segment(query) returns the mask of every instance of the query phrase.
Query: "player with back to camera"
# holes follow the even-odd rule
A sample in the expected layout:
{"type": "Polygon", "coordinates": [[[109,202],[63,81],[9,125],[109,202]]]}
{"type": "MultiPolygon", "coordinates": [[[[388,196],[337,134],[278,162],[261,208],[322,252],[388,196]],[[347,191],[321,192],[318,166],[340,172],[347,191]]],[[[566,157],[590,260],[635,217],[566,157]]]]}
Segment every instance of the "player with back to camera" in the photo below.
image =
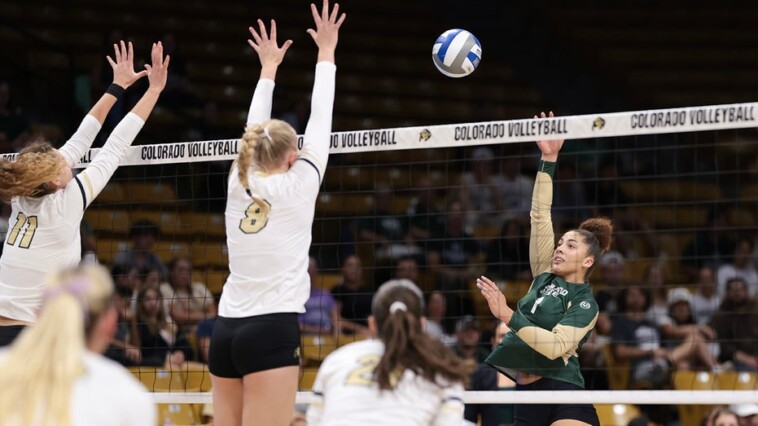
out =
{"type": "Polygon", "coordinates": [[[422,293],[414,283],[406,279],[396,279],[384,283],[373,297],[369,328],[378,339],[365,340],[345,345],[328,356],[320,366],[313,388],[314,401],[307,411],[308,426],[327,425],[331,426],[356,425],[458,426],[462,424],[464,411],[463,386],[474,366],[472,362],[459,358],[439,340],[424,331],[424,301],[422,293]]]}
{"type": "MultiPolygon", "coordinates": [[[[584,388],[584,381],[579,368],[578,352],[589,337],[598,317],[598,307],[594,299],[588,280],[601,256],[610,247],[612,227],[610,220],[603,218],[588,219],[577,228],[564,233],[555,246],[551,214],[553,179],[558,155],[564,140],[544,140],[536,142],[542,153],[534,187],[531,210],[530,261],[534,279],[527,294],[519,300],[515,311],[508,307],[504,295],[492,281],[485,277],[477,279],[477,285],[486,299],[493,315],[506,323],[511,330],[488,358],[486,362],[515,380],[518,390],[580,390],[584,388]]],[[[519,404],[515,406],[514,425],[551,425],[556,426],[599,425],[598,417],[592,404],[550,404],[549,400],[542,404],[519,404]]]]}
{"type": "Polygon", "coordinates": [[[75,265],[81,261],[81,247],[80,224],[85,210],[105,186],[146,121],[165,86],[170,57],[163,58],[163,47],[159,42],[152,46],[152,65],[145,65],[146,69],[136,74],[133,69],[133,48],[131,43],[126,44],[122,41],[119,46],[114,45],[115,59],[107,58],[114,71],[114,82],[86,116],[77,131],[65,145],[56,151],[49,142],[36,142],[24,148],[14,162],[0,159],[0,199],[12,205],[11,219],[13,226],[6,236],[4,253],[0,261],[0,346],[10,344],[26,325],[34,323],[44,290],[44,278],[50,271],[75,265]],[[140,78],[147,75],[149,80],[149,88],[135,106],[114,129],[104,146],[84,171],[73,178],[72,168],[90,147],[110,110],[124,90],[140,78]]]}
{"type": "Polygon", "coordinates": [[[280,120],[270,120],[275,74],[291,42],[278,46],[275,21],[271,20],[270,35],[260,19],[258,32],[250,27],[253,40],[247,40],[259,56],[262,68],[259,81],[254,93],[238,157],[231,169],[225,218],[230,267],[230,275],[224,286],[210,346],[209,367],[212,374],[215,422],[225,425],[282,425],[288,423],[293,411],[299,376],[300,338],[298,319],[310,294],[308,273],[309,252],[316,199],[328,159],[336,70],[334,59],[339,30],[346,16],[339,14],[339,5],[335,5],[330,13],[328,1],[324,0],[321,13],[311,4],[316,29],[307,30],[319,48],[309,121],[305,131],[303,149],[298,156],[297,135],[291,126],[280,120]]]}
{"type": "Polygon", "coordinates": [[[115,332],[118,320],[118,313],[113,302],[114,286],[107,269],[95,264],[84,264],[55,272],[47,278],[48,284],[44,291],[44,303],[37,322],[24,330],[12,345],[0,351],[0,424],[4,426],[28,425],[49,426],[87,425],[110,426],[143,426],[155,423],[156,415],[155,408],[145,388],[120,365],[102,356],[115,332]]]}

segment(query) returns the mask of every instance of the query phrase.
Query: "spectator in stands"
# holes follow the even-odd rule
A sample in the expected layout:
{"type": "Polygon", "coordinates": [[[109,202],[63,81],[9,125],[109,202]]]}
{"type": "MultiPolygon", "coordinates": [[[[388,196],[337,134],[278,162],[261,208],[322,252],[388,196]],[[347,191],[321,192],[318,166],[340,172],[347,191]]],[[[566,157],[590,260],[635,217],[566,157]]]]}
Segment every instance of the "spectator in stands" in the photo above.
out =
{"type": "Polygon", "coordinates": [[[308,273],[310,278],[310,294],[309,298],[305,304],[305,313],[299,315],[299,321],[301,333],[306,334],[324,335],[337,334],[337,325],[340,321],[339,316],[339,308],[337,303],[329,290],[322,287],[319,275],[319,269],[317,260],[312,256],[309,259],[308,273]]]}
{"type": "Polygon", "coordinates": [[[154,265],[150,266],[144,267],[140,270],[140,275],[142,279],[143,286],[147,286],[154,287],[158,288],[162,282],[162,269],[160,265],[154,265]]]}
{"type": "Polygon", "coordinates": [[[751,257],[753,249],[753,242],[751,238],[743,237],[737,243],[733,253],[732,262],[719,267],[717,272],[718,294],[723,297],[726,289],[726,282],[732,278],[742,278],[747,285],[750,297],[758,296],[758,273],[755,268],[751,263],[751,257]]]}
{"type": "Polygon", "coordinates": [[[126,263],[114,264],[111,269],[110,273],[116,287],[128,289],[131,295],[130,298],[130,308],[132,312],[136,310],[138,294],[142,287],[145,285],[139,270],[136,266],[126,263]]]}
{"type": "Polygon", "coordinates": [[[185,361],[191,359],[192,351],[186,340],[179,339],[177,326],[170,321],[164,309],[164,305],[159,289],[154,287],[144,287],[139,293],[137,310],[131,325],[131,337],[133,345],[141,349],[143,359],[141,364],[151,366],[180,367],[184,365],[185,361]]]}
{"type": "Polygon", "coordinates": [[[557,229],[571,229],[576,223],[580,223],[585,217],[590,217],[592,213],[588,207],[588,202],[584,186],[580,182],[576,175],[576,167],[557,167],[556,174],[556,178],[554,184],[554,196],[553,221],[556,225],[557,229]]]}
{"type": "Polygon", "coordinates": [[[688,369],[700,362],[705,363],[710,354],[708,345],[701,339],[697,339],[694,333],[689,335],[684,341],[671,348],[664,347],[659,329],[656,324],[646,318],[646,314],[650,303],[650,296],[646,291],[638,286],[631,286],[620,291],[617,303],[621,314],[613,318],[611,337],[615,359],[619,362],[630,361],[632,365],[631,383],[633,387],[644,387],[661,388],[666,384],[671,366],[678,369],[688,369]]]}
{"type": "Polygon", "coordinates": [[[429,295],[427,301],[427,309],[426,316],[425,331],[432,336],[435,337],[447,345],[455,342],[454,338],[448,334],[444,326],[446,307],[446,303],[444,295],[438,291],[432,291],[429,295]]]}
{"type": "Polygon", "coordinates": [[[654,264],[646,267],[643,277],[642,286],[651,294],[651,301],[650,306],[646,314],[648,320],[656,324],[660,327],[664,325],[670,325],[671,321],[669,314],[669,292],[665,285],[664,274],[662,267],[654,264]]]}
{"type": "Polygon", "coordinates": [[[601,289],[596,291],[595,298],[599,308],[599,314],[595,329],[598,334],[603,335],[609,335],[611,332],[611,323],[612,317],[618,313],[617,301],[619,291],[624,288],[628,287],[631,283],[625,279],[625,260],[623,255],[617,251],[609,251],[602,256],[600,263],[603,282],[601,289]]]}
{"type": "Polygon", "coordinates": [[[332,294],[337,303],[340,314],[339,331],[343,332],[354,333],[365,335],[369,335],[368,322],[368,317],[371,313],[371,303],[373,295],[373,291],[364,284],[363,277],[362,262],[358,256],[352,255],[345,259],[342,269],[342,282],[332,289],[332,294]]]}
{"type": "Polygon", "coordinates": [[[497,279],[508,280],[531,280],[531,273],[529,263],[529,242],[519,221],[512,219],[504,222],[498,237],[490,242],[486,250],[486,254],[487,276],[497,279]]]}
{"type": "Polygon", "coordinates": [[[481,248],[478,242],[465,228],[465,221],[463,205],[460,201],[452,201],[449,205],[448,212],[445,219],[445,228],[442,234],[432,236],[427,255],[427,263],[429,271],[436,275],[440,289],[446,292],[448,299],[448,314],[454,317],[473,313],[473,308],[468,297],[467,291],[470,283],[483,273],[482,264],[481,248]],[[463,297],[460,293],[466,293],[463,297]]]}
{"type": "Polygon", "coordinates": [[[709,267],[702,267],[699,272],[695,291],[693,295],[692,304],[693,313],[696,323],[701,324],[709,324],[713,314],[718,308],[721,302],[721,298],[716,292],[716,288],[715,275],[713,269],[709,267]]]}
{"type": "MultiPolygon", "coordinates": [[[[464,418],[474,424],[478,424],[482,426],[496,426],[513,424],[513,404],[466,404],[464,418]]],[[[474,391],[510,391],[515,390],[516,384],[515,382],[486,363],[480,363],[475,371],[471,376],[469,385],[467,390],[474,391]]],[[[497,347],[504,337],[510,330],[504,322],[499,321],[490,342],[493,349],[497,347]]]]}
{"type": "MultiPolygon", "coordinates": [[[[10,84],[6,81],[0,81],[0,153],[16,152],[24,143],[30,132],[29,122],[20,106],[16,105],[12,96],[10,84]]],[[[110,73],[108,78],[113,77],[110,73]]]]}
{"type": "Polygon", "coordinates": [[[716,269],[726,262],[734,252],[734,243],[728,232],[729,228],[729,220],[725,210],[714,207],[708,213],[706,228],[696,233],[695,237],[685,248],[682,254],[682,258],[681,263],[683,271],[689,280],[693,281],[696,276],[699,269],[704,266],[708,266],[716,269]]]}
{"type": "Polygon", "coordinates": [[[732,412],[739,418],[739,426],[758,426],[758,404],[752,403],[754,404],[734,404],[729,407],[732,412]]]}
{"type": "Polygon", "coordinates": [[[486,359],[490,352],[480,345],[481,335],[478,322],[473,316],[467,315],[459,320],[456,325],[456,342],[453,348],[453,352],[458,356],[464,359],[469,359],[481,363],[486,359]]]}
{"type": "Polygon", "coordinates": [[[668,360],[670,355],[661,345],[661,338],[655,323],[648,320],[645,315],[650,304],[648,292],[637,286],[633,286],[621,290],[618,297],[618,302],[620,315],[613,317],[611,336],[615,359],[619,362],[630,361],[632,366],[631,383],[633,387],[643,385],[663,386],[666,374],[669,368],[668,360]]]}
{"type": "MultiPolygon", "coordinates": [[[[593,215],[608,217],[619,219],[625,215],[629,201],[618,184],[619,178],[618,167],[615,160],[610,158],[602,159],[598,179],[592,180],[594,188],[589,191],[593,199],[593,215]]],[[[618,219],[613,222],[618,222],[618,219]]]]}
{"type": "MultiPolygon", "coordinates": [[[[199,353],[201,363],[209,364],[209,349],[213,330],[217,316],[213,316],[212,318],[207,318],[199,322],[196,331],[195,335],[199,353]]],[[[217,313],[218,304],[218,300],[215,296],[213,302],[217,313]]]]}
{"type": "Polygon", "coordinates": [[[166,309],[171,318],[179,327],[179,332],[182,337],[193,334],[198,323],[202,320],[215,317],[217,313],[212,294],[204,283],[192,281],[192,264],[190,259],[186,257],[176,257],[171,260],[168,266],[170,271],[168,281],[161,284],[160,289],[162,297],[166,303],[166,309]]]}
{"type": "Polygon", "coordinates": [[[121,285],[116,285],[113,297],[113,304],[118,313],[118,319],[114,336],[111,340],[109,346],[104,355],[109,358],[126,366],[135,365],[139,365],[142,361],[142,356],[140,348],[132,344],[130,338],[130,325],[134,315],[134,311],[131,307],[132,292],[129,287],[121,285]]]}
{"type": "Polygon", "coordinates": [[[700,346],[691,361],[698,364],[690,367],[706,368],[710,370],[716,369],[718,364],[717,359],[719,348],[715,342],[716,334],[712,327],[706,324],[700,325],[695,323],[691,307],[691,295],[687,289],[681,287],[670,290],[668,297],[669,308],[667,313],[668,323],[659,323],[659,327],[668,347],[673,348],[683,343],[695,342],[700,346]],[[708,349],[703,351],[703,347],[708,349]]]}
{"type": "Polygon", "coordinates": [[[498,184],[503,211],[503,215],[506,220],[513,219],[527,218],[531,208],[532,194],[534,186],[534,179],[522,173],[521,168],[521,162],[519,158],[514,156],[508,156],[503,158],[501,162],[502,172],[498,179],[498,184]]]}
{"type": "Polygon", "coordinates": [[[404,257],[397,260],[395,267],[394,275],[393,279],[407,279],[413,282],[418,285],[419,283],[419,270],[418,263],[414,257],[404,257]]]}
{"type": "Polygon", "coordinates": [[[466,224],[472,226],[481,225],[499,227],[503,210],[500,185],[501,181],[494,170],[494,154],[489,147],[478,147],[471,154],[471,171],[463,173],[460,178],[459,189],[457,196],[462,203],[463,210],[466,215],[466,224]]]}
{"type": "Polygon", "coordinates": [[[358,233],[360,240],[375,243],[375,257],[379,262],[390,259],[396,259],[404,256],[421,254],[421,250],[409,235],[407,227],[403,217],[397,215],[392,212],[393,193],[387,186],[380,186],[375,193],[374,210],[369,216],[361,218],[358,222],[358,233]]]}
{"type": "Polygon", "coordinates": [[[131,227],[129,233],[129,237],[132,243],[131,249],[123,251],[116,256],[113,262],[114,265],[121,264],[132,264],[137,266],[140,270],[158,268],[160,271],[162,279],[168,276],[168,270],[160,258],[154,251],[155,246],[160,236],[160,230],[158,225],[148,220],[141,220],[134,223],[131,227]]]}
{"type": "Polygon", "coordinates": [[[428,241],[432,235],[439,235],[444,230],[444,214],[436,204],[437,192],[433,186],[432,179],[428,176],[423,176],[417,184],[417,190],[411,201],[410,205],[407,211],[411,237],[423,247],[425,252],[428,251],[428,241]]]}
{"type": "Polygon", "coordinates": [[[718,310],[714,314],[711,322],[720,342],[720,362],[732,362],[737,370],[758,370],[758,304],[749,298],[747,286],[744,280],[740,278],[732,278],[727,283],[725,296],[718,310]]]}

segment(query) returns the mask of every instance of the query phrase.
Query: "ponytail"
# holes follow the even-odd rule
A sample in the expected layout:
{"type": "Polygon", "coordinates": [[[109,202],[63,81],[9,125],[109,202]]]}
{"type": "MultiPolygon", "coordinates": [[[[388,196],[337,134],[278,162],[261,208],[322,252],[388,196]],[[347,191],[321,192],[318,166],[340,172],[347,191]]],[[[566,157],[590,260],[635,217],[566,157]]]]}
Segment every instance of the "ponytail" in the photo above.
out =
{"type": "Polygon", "coordinates": [[[407,369],[430,382],[443,386],[449,383],[465,383],[474,367],[472,363],[459,358],[438,340],[425,333],[421,326],[421,318],[423,310],[423,300],[420,290],[409,280],[393,280],[383,284],[372,301],[372,312],[379,330],[379,336],[385,347],[385,351],[376,368],[374,374],[380,390],[392,390],[407,369]]]}
{"type": "Polygon", "coordinates": [[[253,166],[264,172],[271,168],[276,168],[284,161],[289,151],[296,149],[297,135],[293,128],[286,122],[279,120],[270,120],[261,124],[257,124],[247,127],[242,137],[237,161],[238,171],[238,178],[241,184],[253,199],[260,210],[256,213],[267,215],[270,209],[270,205],[266,201],[255,195],[250,187],[249,172],[253,166]]]}
{"type": "Polygon", "coordinates": [[[42,426],[55,425],[67,426],[72,424],[71,411],[71,398],[75,381],[85,372],[84,359],[88,330],[111,305],[113,285],[105,269],[96,265],[87,265],[65,271],[53,277],[47,288],[47,300],[36,324],[27,327],[8,351],[7,356],[0,364],[0,425],[33,424],[42,426]]]}
{"type": "Polygon", "coordinates": [[[611,246],[613,226],[609,218],[601,217],[584,220],[576,231],[584,237],[584,242],[589,245],[588,254],[596,260],[588,270],[584,279],[588,279],[602,256],[611,246]]]}
{"type": "Polygon", "coordinates": [[[56,190],[48,183],[60,177],[62,156],[48,142],[34,142],[21,151],[15,161],[0,159],[0,200],[9,202],[11,198],[16,196],[39,197],[50,194],[56,190]]]}

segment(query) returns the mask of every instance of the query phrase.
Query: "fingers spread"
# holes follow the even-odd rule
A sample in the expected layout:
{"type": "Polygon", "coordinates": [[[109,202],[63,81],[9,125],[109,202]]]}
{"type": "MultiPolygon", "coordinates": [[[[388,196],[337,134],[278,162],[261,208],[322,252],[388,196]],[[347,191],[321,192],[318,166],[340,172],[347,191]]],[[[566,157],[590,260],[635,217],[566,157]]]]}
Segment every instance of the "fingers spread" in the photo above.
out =
{"type": "Polygon", "coordinates": [[[121,62],[121,54],[119,48],[117,44],[114,44],[114,50],[115,54],[116,62],[121,62]]]}
{"type": "Polygon", "coordinates": [[[333,23],[335,22],[338,15],[339,7],[339,3],[336,3],[329,18],[329,21],[333,23]]]}
{"type": "Polygon", "coordinates": [[[107,61],[109,62],[111,66],[115,68],[116,66],[116,64],[110,56],[106,56],[107,61]]]}
{"type": "Polygon", "coordinates": [[[314,21],[317,25],[317,26],[321,24],[321,18],[318,12],[318,10],[314,3],[311,4],[311,9],[314,20],[314,21]]]}
{"type": "Polygon", "coordinates": [[[336,22],[336,26],[339,28],[345,20],[346,18],[346,13],[343,13],[340,17],[338,21],[336,22]]]}
{"type": "Polygon", "coordinates": [[[258,19],[258,21],[260,33],[262,40],[268,40],[268,34],[266,30],[265,26],[262,20],[260,19],[258,19]]]}

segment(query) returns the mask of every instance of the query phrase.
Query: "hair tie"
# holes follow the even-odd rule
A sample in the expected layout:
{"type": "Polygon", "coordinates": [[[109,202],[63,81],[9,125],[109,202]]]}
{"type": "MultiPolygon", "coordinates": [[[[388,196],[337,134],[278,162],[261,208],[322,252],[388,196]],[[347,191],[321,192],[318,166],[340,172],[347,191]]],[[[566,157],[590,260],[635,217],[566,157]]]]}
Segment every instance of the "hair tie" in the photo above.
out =
{"type": "Polygon", "coordinates": [[[390,306],[389,311],[391,314],[394,313],[399,310],[402,311],[407,312],[407,305],[404,303],[400,301],[394,301],[390,306]]]}
{"type": "Polygon", "coordinates": [[[80,305],[86,321],[88,311],[88,307],[86,301],[83,296],[90,287],[90,281],[84,278],[76,278],[76,279],[46,291],[44,295],[44,299],[45,303],[49,303],[52,300],[64,294],[69,294],[76,298],[80,305]]]}
{"type": "Polygon", "coordinates": [[[264,127],[263,130],[263,132],[266,138],[267,138],[271,141],[273,141],[269,133],[268,127],[264,127]]]}

